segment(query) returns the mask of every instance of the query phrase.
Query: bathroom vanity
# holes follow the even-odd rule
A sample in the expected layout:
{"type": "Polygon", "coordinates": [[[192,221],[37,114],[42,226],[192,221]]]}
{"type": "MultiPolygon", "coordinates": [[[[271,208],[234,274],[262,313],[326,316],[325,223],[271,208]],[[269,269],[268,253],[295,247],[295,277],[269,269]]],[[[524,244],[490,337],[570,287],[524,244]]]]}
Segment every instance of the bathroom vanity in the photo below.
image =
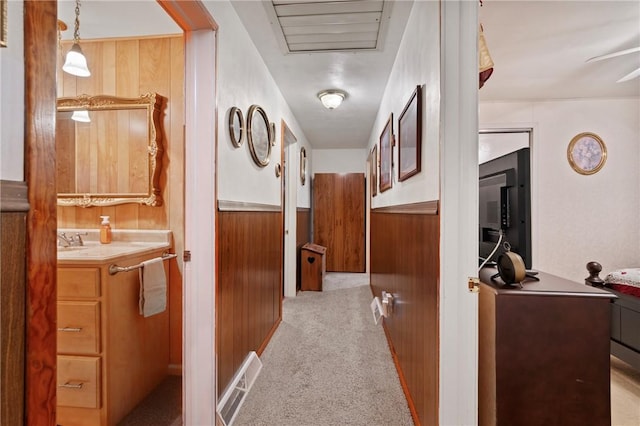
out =
{"type": "MultiPolygon", "coordinates": [[[[113,243],[105,245],[99,243],[97,230],[58,230],[69,236],[81,234],[82,244],[58,248],[57,289],[57,424],[64,426],[114,426],[140,402],[167,376],[169,361],[169,310],[146,318],[139,314],[140,269],[136,267],[143,261],[167,255],[171,245],[171,231],[113,231],[113,243]]],[[[163,265],[168,278],[168,261],[163,265]]]]}

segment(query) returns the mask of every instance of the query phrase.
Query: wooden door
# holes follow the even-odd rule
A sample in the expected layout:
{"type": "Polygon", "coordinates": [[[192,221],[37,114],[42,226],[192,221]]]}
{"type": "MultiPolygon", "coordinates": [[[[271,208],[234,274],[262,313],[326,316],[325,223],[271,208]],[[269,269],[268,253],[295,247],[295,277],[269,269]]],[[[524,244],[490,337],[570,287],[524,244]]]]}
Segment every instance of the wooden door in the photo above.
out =
{"type": "Polygon", "coordinates": [[[314,175],[313,190],[313,215],[314,243],[326,247],[326,270],[337,272],[365,272],[365,179],[363,173],[339,174],[329,174],[322,173],[314,175]]]}

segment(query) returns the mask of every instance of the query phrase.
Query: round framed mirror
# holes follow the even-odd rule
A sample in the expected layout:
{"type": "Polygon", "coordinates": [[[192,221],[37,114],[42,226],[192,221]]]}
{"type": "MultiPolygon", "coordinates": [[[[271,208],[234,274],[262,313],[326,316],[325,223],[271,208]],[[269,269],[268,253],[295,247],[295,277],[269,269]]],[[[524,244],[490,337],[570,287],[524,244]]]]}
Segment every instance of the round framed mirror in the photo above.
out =
{"type": "Polygon", "coordinates": [[[248,130],[247,134],[249,147],[251,155],[255,163],[261,167],[265,167],[269,162],[271,150],[270,136],[270,124],[264,110],[259,105],[252,105],[247,114],[247,124],[248,130]]]}
{"type": "Polygon", "coordinates": [[[300,176],[301,184],[305,186],[306,176],[306,151],[305,147],[301,147],[300,152],[300,176]]]}
{"type": "Polygon", "coordinates": [[[236,147],[240,147],[242,143],[245,129],[244,118],[241,110],[236,107],[232,107],[229,112],[228,124],[229,128],[229,133],[232,144],[236,147]]]}

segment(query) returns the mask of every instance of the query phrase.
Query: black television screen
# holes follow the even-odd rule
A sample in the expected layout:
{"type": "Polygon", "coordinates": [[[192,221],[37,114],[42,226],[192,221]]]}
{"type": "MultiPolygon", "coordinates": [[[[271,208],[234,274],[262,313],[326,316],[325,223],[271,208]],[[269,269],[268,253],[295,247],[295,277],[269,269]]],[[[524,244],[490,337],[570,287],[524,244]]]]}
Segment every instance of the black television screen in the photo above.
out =
{"type": "Polygon", "coordinates": [[[499,255],[505,251],[504,242],[508,242],[511,247],[511,251],[521,255],[527,269],[531,269],[531,236],[530,191],[530,148],[524,148],[486,162],[479,166],[479,257],[482,262],[490,255],[499,240],[500,230],[503,234],[502,243],[489,261],[496,261],[499,255]]]}

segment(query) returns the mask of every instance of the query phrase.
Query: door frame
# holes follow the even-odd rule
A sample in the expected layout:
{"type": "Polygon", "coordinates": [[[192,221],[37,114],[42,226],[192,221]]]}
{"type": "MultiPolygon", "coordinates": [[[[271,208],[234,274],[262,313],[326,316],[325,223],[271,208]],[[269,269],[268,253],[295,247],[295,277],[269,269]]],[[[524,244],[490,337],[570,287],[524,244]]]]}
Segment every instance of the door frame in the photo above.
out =
{"type": "Polygon", "coordinates": [[[216,313],[216,268],[217,250],[216,244],[217,212],[216,208],[217,132],[217,93],[216,89],[217,41],[218,25],[201,1],[156,0],[183,30],[185,35],[185,207],[184,211],[185,241],[183,296],[183,423],[187,425],[196,424],[215,425],[217,400],[216,337],[215,321],[216,313]],[[207,56],[201,52],[211,52],[207,56]]]}
{"type": "Polygon", "coordinates": [[[281,176],[282,182],[283,234],[283,293],[284,297],[296,297],[297,255],[297,179],[296,154],[298,153],[297,144],[297,139],[284,120],[281,120],[281,158],[283,171],[281,176]]]}
{"type": "MultiPolygon", "coordinates": [[[[215,267],[211,259],[215,258],[215,244],[203,243],[215,241],[215,176],[217,120],[211,121],[211,116],[216,117],[216,35],[217,25],[201,1],[156,0],[185,32],[186,80],[185,166],[186,170],[185,199],[185,248],[193,253],[191,262],[185,262],[183,321],[183,424],[215,424],[216,396],[215,338],[215,267]],[[197,199],[202,208],[191,208],[197,174],[198,188],[207,200],[197,199]],[[212,55],[197,55],[202,51],[209,51],[212,55]],[[205,194],[202,190],[203,183],[209,189],[205,194]],[[194,238],[197,229],[198,239],[194,238]]],[[[25,82],[25,178],[28,184],[27,195],[30,206],[27,221],[27,298],[25,388],[26,425],[55,424],[56,406],[56,286],[57,252],[56,248],[57,206],[55,152],[56,73],[57,49],[57,0],[47,1],[25,0],[24,5],[25,82]]]]}

